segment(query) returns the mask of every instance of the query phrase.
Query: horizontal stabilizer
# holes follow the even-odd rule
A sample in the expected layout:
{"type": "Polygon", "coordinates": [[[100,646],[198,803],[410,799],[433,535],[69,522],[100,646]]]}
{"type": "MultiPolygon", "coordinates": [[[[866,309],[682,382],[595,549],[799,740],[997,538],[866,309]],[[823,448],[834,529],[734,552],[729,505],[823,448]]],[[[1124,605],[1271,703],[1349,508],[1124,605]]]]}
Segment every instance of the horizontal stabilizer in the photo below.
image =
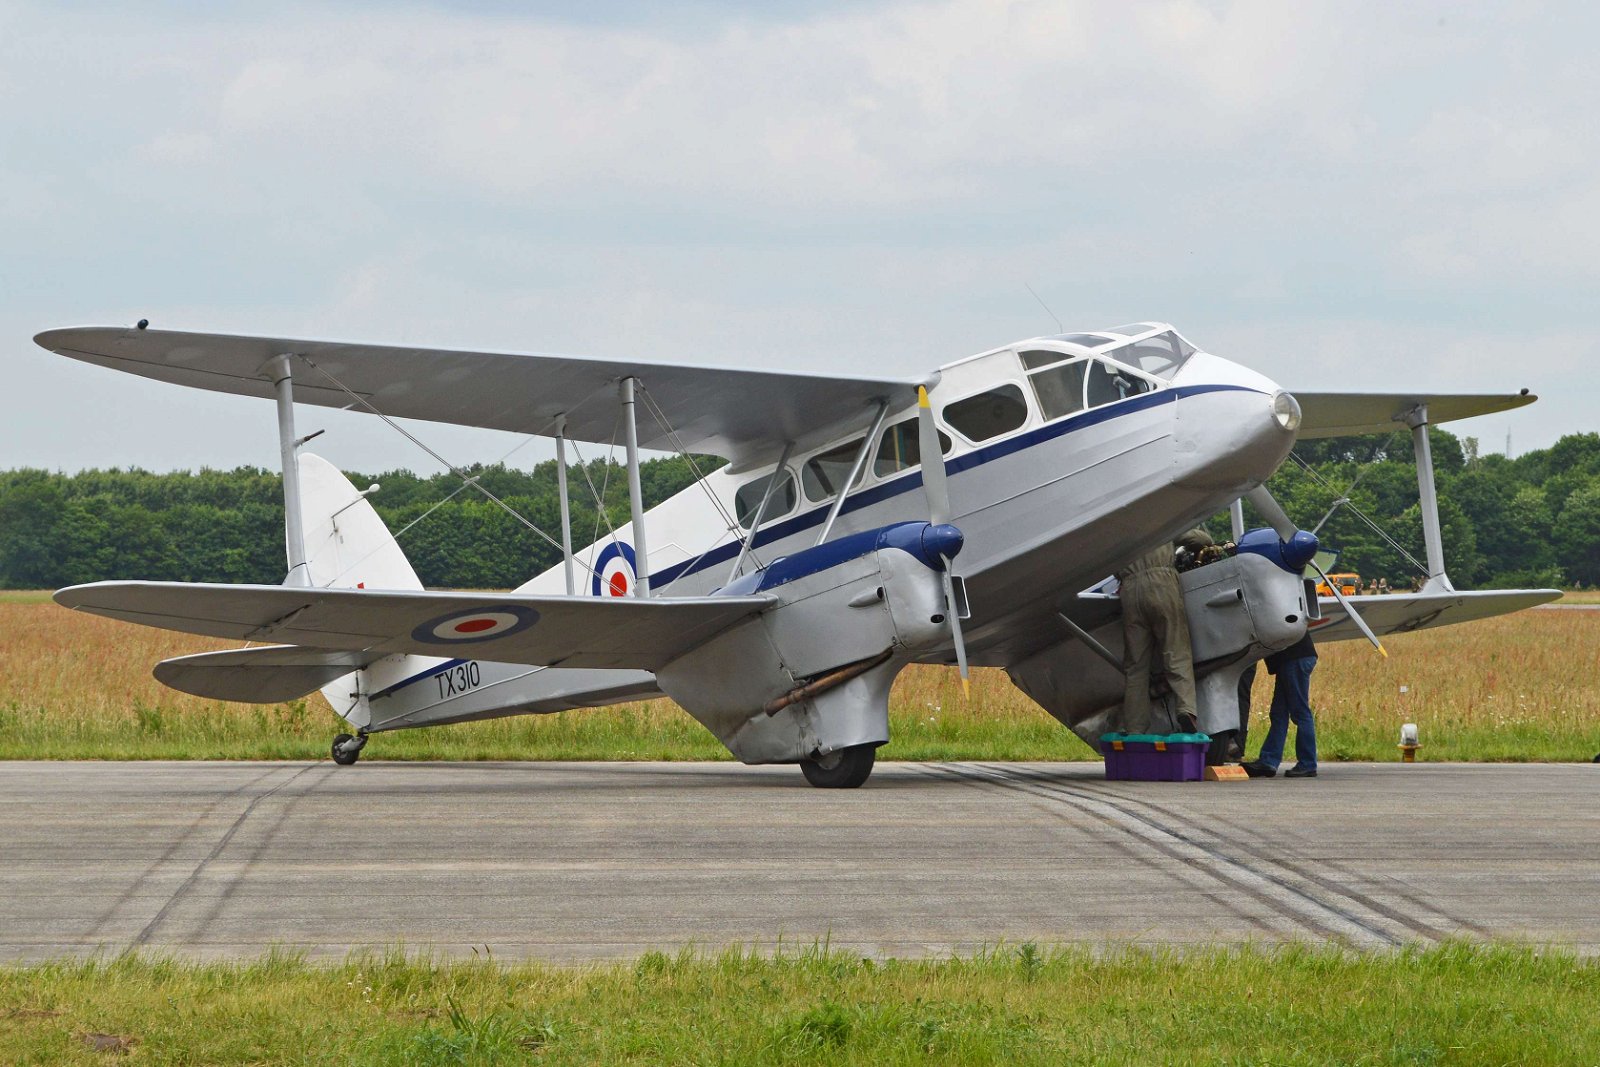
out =
{"type": "Polygon", "coordinates": [[[769,597],[637,598],[570,597],[517,594],[315,589],[297,587],[144,582],[103,582],[61,589],[53,598],[65,607],[159,628],[232,639],[279,642],[321,649],[470,658],[531,665],[656,670],[742,620],[772,605],[769,597]]]}
{"type": "MultiPolygon", "coordinates": [[[[1375,633],[1384,635],[1478,620],[1515,612],[1559,599],[1561,591],[1551,589],[1456,591],[1437,593],[1394,594],[1347,597],[1375,633]]],[[[1320,597],[1322,620],[1311,622],[1309,631],[1316,642],[1363,638],[1360,630],[1335,598],[1320,597]]]]}
{"type": "Polygon", "coordinates": [[[363,652],[333,651],[289,645],[278,645],[197,654],[165,660],[155,666],[153,676],[170,688],[206,698],[253,703],[275,703],[301,698],[344,676],[376,661],[381,655],[363,652]]]}
{"type": "Polygon", "coordinates": [[[1429,424],[1436,424],[1515,409],[1534,402],[1538,397],[1526,392],[1515,394],[1340,393],[1292,391],[1303,412],[1297,436],[1301,440],[1330,437],[1389,433],[1406,427],[1405,417],[1421,405],[1426,405],[1429,424]]]}

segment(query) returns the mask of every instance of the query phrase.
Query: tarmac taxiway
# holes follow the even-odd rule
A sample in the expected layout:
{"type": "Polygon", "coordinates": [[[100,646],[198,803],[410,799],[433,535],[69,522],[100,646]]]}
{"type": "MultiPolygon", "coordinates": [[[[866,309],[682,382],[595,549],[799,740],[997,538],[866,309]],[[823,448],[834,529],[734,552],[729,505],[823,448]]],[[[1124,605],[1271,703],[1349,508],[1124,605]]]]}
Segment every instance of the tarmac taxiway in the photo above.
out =
{"type": "Polygon", "coordinates": [[[900,955],[964,951],[1003,940],[1085,944],[1324,941],[1379,948],[1454,938],[1507,938],[1600,951],[1600,765],[1327,764],[1320,779],[1189,784],[1107,783],[1098,764],[881,763],[863,790],[815,791],[794,768],[684,763],[395,763],[370,760],[346,769],[327,762],[0,762],[0,959],[23,960],[145,949],[189,957],[254,956],[277,944],[328,957],[370,947],[574,960],[632,956],[657,947],[830,943],[853,952],[900,955]]]}

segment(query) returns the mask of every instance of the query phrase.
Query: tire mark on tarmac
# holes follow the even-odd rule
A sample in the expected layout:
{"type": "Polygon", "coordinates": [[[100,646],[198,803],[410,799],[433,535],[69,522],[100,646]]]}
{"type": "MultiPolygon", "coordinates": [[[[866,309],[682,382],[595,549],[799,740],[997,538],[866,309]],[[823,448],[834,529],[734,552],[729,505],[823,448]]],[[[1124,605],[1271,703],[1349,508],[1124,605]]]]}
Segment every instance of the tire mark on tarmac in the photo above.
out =
{"type": "MultiPolygon", "coordinates": [[[[208,935],[222,912],[257,869],[258,863],[275,841],[295,806],[338,770],[332,764],[318,764],[324,772],[320,777],[309,781],[278,807],[275,814],[259,840],[250,850],[240,863],[237,871],[229,878],[205,912],[195,924],[193,933],[184,940],[188,943],[205,943],[208,935]]],[[[281,788],[289,785],[291,781],[286,781],[281,788]]]]}
{"type": "Polygon", "coordinates": [[[186,879],[173,893],[157,913],[133,939],[131,945],[136,946],[147,944],[155,930],[160,926],[175,906],[195,884],[205,869],[223,850],[258,805],[309,771],[319,767],[320,763],[310,763],[276,785],[255,797],[236,818],[205,858],[200,861],[186,879]]]}
{"type": "Polygon", "coordinates": [[[1385,923],[1350,906],[1354,901],[1324,898],[1307,888],[1282,881],[1268,862],[1254,856],[1244,858],[1228,854],[1189,828],[1179,829],[1168,825],[1152,814],[1138,811],[1126,797],[1111,799],[1061,784],[1023,777],[1013,769],[979,765],[943,764],[955,773],[976,780],[989,781],[1003,788],[1056,798],[1121,827],[1176,860],[1203,870],[1230,888],[1245,893],[1325,937],[1342,940],[1359,947],[1398,947],[1406,940],[1385,928],[1385,923]]]}
{"type": "MultiPolygon", "coordinates": [[[[1123,828],[1093,812],[1085,810],[1090,828],[1099,830],[1099,838],[1110,848],[1131,862],[1164,877],[1177,876],[1193,891],[1262,934],[1283,933],[1283,928],[1267,923],[1260,913],[1244,907],[1236,893],[1217,890],[1213,884],[1219,880],[1214,877],[1201,878],[1190,874],[1192,864],[1185,864],[1176,871],[1170,866],[1152,858],[1148,851],[1134,846],[1123,828]]],[[[916,764],[914,769],[942,781],[957,781],[982,791],[995,784],[989,777],[965,775],[949,765],[916,764]]],[[[1034,808],[1059,818],[1059,799],[1023,789],[1026,794],[1034,799],[1034,808]]],[[[1304,928],[1304,919],[1297,915],[1287,915],[1270,901],[1259,901],[1271,914],[1288,918],[1290,928],[1304,928]]],[[[1224,891],[1234,888],[1223,881],[1224,891]]]]}
{"type": "Polygon", "coordinates": [[[199,831],[203,825],[219,807],[268,777],[278,772],[281,768],[272,767],[214,799],[202,809],[172,843],[137,875],[92,925],[82,943],[101,944],[102,936],[118,913],[199,831]]]}
{"type": "MultiPolygon", "coordinates": [[[[1490,932],[1468,920],[1457,917],[1403,887],[1397,879],[1385,876],[1376,876],[1386,883],[1388,892],[1411,905],[1416,912],[1428,914],[1410,915],[1353,886],[1361,879],[1372,880],[1373,876],[1351,870],[1348,866],[1326,861],[1322,865],[1334,873],[1345,876],[1345,880],[1333,879],[1308,867],[1303,861],[1280,854],[1269,858],[1249,853],[1253,858],[1286,871],[1322,889],[1345,897],[1426,939],[1433,940],[1457,935],[1464,930],[1490,937],[1490,932]]],[[[1193,827],[1197,833],[1209,835],[1221,851],[1236,850],[1225,836],[1212,832],[1209,826],[1222,826],[1246,836],[1250,831],[1227,818],[1210,816],[1206,827],[1193,827]]],[[[1108,794],[1179,820],[1186,818],[1185,813],[1142,798],[1131,798],[1106,790],[1108,794]]],[[[1036,772],[1020,772],[1042,782],[1048,780],[1036,772]]],[[[1099,792],[1094,786],[1085,784],[1082,789],[1099,792]]]]}

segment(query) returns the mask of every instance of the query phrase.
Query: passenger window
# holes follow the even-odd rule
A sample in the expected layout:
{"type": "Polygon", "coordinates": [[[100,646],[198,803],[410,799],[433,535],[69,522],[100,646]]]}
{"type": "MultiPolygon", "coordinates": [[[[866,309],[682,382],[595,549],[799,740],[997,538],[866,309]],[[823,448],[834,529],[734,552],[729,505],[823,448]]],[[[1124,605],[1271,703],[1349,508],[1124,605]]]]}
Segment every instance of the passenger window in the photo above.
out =
{"type": "MultiPolygon", "coordinates": [[[[812,501],[825,500],[837,494],[843,486],[862,444],[862,440],[855,440],[835,447],[810,459],[803,469],[802,480],[806,497],[812,501]]],[[[862,479],[858,475],[856,483],[862,479]]]]}
{"type": "Polygon", "coordinates": [[[1060,364],[1034,373],[1030,376],[1043,417],[1047,421],[1081,410],[1084,406],[1084,387],[1085,371],[1089,365],[1088,360],[1078,360],[1070,363],[1060,364]]]}
{"type": "Polygon", "coordinates": [[[1092,362],[1087,377],[1087,407],[1096,407],[1149,391],[1150,385],[1146,380],[1113,364],[1097,361],[1092,362]]]}
{"type": "Polygon", "coordinates": [[[942,412],[944,422],[974,442],[980,442],[1020,428],[1027,420],[1027,406],[1021,389],[1012,383],[947,405],[942,412]]]}
{"type": "MultiPolygon", "coordinates": [[[[740,526],[746,529],[750,527],[773,475],[746,484],[737,491],[735,501],[736,518],[740,526]]],[[[793,509],[797,501],[795,481],[792,473],[786,469],[781,472],[781,480],[774,489],[762,518],[763,523],[785,515],[793,509]]]]}
{"type": "MultiPolygon", "coordinates": [[[[920,464],[920,440],[917,419],[909,419],[891,426],[883,432],[874,463],[873,472],[875,477],[884,477],[920,464]]],[[[949,436],[940,429],[939,436],[943,453],[948,455],[952,442],[949,436]]]]}

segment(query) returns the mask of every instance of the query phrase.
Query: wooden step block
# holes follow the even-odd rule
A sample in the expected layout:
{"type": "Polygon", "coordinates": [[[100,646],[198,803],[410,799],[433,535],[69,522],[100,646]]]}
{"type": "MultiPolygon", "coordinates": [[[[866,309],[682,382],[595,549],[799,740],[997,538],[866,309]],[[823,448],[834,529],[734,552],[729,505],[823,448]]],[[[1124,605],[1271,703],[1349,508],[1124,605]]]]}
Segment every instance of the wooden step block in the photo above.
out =
{"type": "Polygon", "coordinates": [[[1204,774],[1205,781],[1247,781],[1249,776],[1241,765],[1224,765],[1206,766],[1204,774]]]}

